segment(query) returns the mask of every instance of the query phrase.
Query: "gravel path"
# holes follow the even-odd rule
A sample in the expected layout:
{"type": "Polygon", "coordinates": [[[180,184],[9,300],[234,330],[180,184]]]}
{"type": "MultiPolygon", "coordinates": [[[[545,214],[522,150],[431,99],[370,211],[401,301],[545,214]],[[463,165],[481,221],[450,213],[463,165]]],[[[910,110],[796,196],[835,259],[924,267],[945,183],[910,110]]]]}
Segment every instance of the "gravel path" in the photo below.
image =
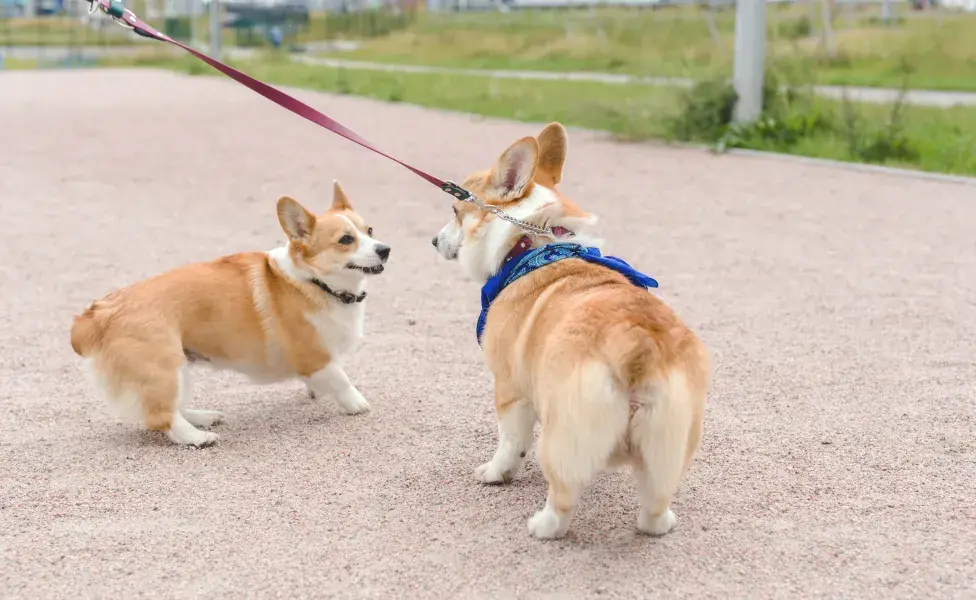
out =
{"type": "MultiPolygon", "coordinates": [[[[976,424],[974,402],[976,327],[976,194],[973,187],[790,162],[612,142],[597,134],[573,131],[564,191],[601,216],[608,249],[659,279],[660,292],[710,345],[717,363],[702,449],[676,499],[677,530],[661,540],[635,535],[636,497],[629,473],[604,474],[587,490],[567,540],[543,544],[528,537],[524,522],[544,501],[545,483],[533,456],[510,487],[480,487],[471,475],[496,444],[490,386],[474,336],[479,288],[437,257],[428,240],[450,214],[445,196],[394,164],[310,125],[226,80],[160,71],[101,71],[0,73],[0,399],[0,594],[3,598],[132,597],[536,598],[685,597],[973,598],[976,594],[976,424]],[[231,373],[202,375],[193,406],[227,411],[220,446],[205,451],[174,447],[161,436],[115,421],[86,385],[67,339],[72,314],[116,286],[192,261],[280,243],[273,202],[286,193],[322,209],[335,176],[393,251],[390,267],[370,288],[366,343],[348,370],[375,410],[367,417],[343,418],[332,403],[308,400],[299,384],[256,386],[231,373]]],[[[506,145],[538,127],[315,93],[300,95],[386,149],[444,177],[458,178],[489,163],[506,145]]]]}

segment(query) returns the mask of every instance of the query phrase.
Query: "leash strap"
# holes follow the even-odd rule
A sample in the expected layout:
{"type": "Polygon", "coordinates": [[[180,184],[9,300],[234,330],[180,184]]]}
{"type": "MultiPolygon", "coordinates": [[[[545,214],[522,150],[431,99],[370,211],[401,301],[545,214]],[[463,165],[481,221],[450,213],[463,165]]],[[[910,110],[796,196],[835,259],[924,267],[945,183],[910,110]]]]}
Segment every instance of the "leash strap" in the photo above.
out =
{"type": "Polygon", "coordinates": [[[496,206],[485,204],[472,194],[452,181],[445,181],[408,164],[381,150],[347,127],[299,100],[279,90],[173,39],[142,20],[130,10],[125,8],[121,0],[87,0],[89,4],[89,15],[101,10],[125,27],[133,30],[139,35],[174,45],[206,63],[232,79],[285,109],[398,164],[461,201],[472,203],[482,210],[490,212],[502,219],[533,234],[554,237],[572,237],[572,231],[557,235],[552,228],[544,228],[518,219],[509,215],[496,206]]]}
{"type": "Polygon", "coordinates": [[[447,182],[414,167],[384,152],[347,127],[299,100],[282,92],[275,88],[206,55],[164,34],[142,20],[118,0],[89,0],[91,5],[90,13],[100,9],[113,17],[116,21],[133,30],[139,35],[174,45],[203,61],[227,76],[283,108],[355,143],[401,165],[432,184],[443,189],[447,186],[453,188],[457,185],[448,186],[447,182]]]}

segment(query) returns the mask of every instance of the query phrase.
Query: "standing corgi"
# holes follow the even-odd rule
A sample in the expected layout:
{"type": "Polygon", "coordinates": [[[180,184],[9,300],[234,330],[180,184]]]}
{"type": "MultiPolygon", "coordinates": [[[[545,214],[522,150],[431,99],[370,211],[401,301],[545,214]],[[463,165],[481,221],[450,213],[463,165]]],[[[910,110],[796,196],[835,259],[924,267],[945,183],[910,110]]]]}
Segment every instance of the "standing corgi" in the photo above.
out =
{"type": "Polygon", "coordinates": [[[265,382],[297,377],[304,381],[312,395],[332,394],[343,411],[353,415],[369,410],[369,405],[341,368],[342,359],[355,349],[363,335],[366,276],[381,273],[392,249],[373,238],[373,231],[355,211],[337,181],[331,209],[316,217],[289,196],[278,199],[277,218],[289,241],[273,251],[234,254],[209,262],[188,265],[122,288],[97,301],[75,318],[70,337],[73,350],[88,360],[96,382],[116,409],[125,416],[142,420],[148,429],[166,432],[171,442],[202,447],[218,441],[218,434],[196,428],[213,426],[223,417],[219,411],[188,409],[187,364],[204,361],[215,367],[233,369],[265,382]]]}
{"type": "Polygon", "coordinates": [[[636,528],[650,535],[664,535],[677,521],[670,507],[671,499],[700,442],[710,369],[708,354],[702,343],[666,304],[645,289],[658,284],[619,259],[602,256],[587,231],[596,221],[557,190],[567,152],[567,133],[559,123],[551,123],[537,136],[520,139],[503,152],[491,169],[472,174],[462,185],[484,202],[500,208],[517,219],[548,229],[551,236],[533,236],[475,205],[457,200],[453,217],[431,241],[443,258],[458,260],[467,275],[482,283],[482,312],[476,331],[494,381],[499,440],[494,456],[474,473],[484,483],[508,483],[516,474],[532,442],[535,421],[541,423],[538,458],[549,487],[545,506],[527,522],[530,533],[541,540],[564,537],[582,489],[601,469],[631,464],[637,479],[640,507],[636,528]]]}

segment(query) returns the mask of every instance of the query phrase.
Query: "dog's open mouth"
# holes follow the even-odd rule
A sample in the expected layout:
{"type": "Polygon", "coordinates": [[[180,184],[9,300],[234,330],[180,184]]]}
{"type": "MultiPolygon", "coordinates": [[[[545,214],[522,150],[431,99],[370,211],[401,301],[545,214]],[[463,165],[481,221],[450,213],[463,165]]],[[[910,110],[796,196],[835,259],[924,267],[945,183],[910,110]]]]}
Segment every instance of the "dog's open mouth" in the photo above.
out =
{"type": "Polygon", "coordinates": [[[373,266],[367,267],[352,264],[348,264],[346,268],[348,269],[359,270],[365,273],[365,274],[374,275],[382,273],[384,270],[384,265],[381,264],[373,266]]]}

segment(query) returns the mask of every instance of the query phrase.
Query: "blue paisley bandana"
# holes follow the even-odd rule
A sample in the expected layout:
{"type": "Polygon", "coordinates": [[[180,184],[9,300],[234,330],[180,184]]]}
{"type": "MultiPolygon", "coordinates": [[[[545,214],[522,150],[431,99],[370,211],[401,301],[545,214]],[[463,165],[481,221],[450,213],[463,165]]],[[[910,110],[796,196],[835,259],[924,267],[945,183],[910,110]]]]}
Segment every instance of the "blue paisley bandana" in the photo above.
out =
{"type": "Polygon", "coordinates": [[[481,291],[481,300],[482,308],[477,324],[476,332],[479,345],[480,345],[490,305],[505,288],[518,279],[535,270],[564,259],[577,258],[612,269],[626,276],[630,282],[636,286],[646,288],[658,288],[658,281],[638,271],[621,259],[609,256],[604,257],[597,248],[568,243],[554,243],[532,250],[503,264],[499,271],[484,284],[481,291]]]}

